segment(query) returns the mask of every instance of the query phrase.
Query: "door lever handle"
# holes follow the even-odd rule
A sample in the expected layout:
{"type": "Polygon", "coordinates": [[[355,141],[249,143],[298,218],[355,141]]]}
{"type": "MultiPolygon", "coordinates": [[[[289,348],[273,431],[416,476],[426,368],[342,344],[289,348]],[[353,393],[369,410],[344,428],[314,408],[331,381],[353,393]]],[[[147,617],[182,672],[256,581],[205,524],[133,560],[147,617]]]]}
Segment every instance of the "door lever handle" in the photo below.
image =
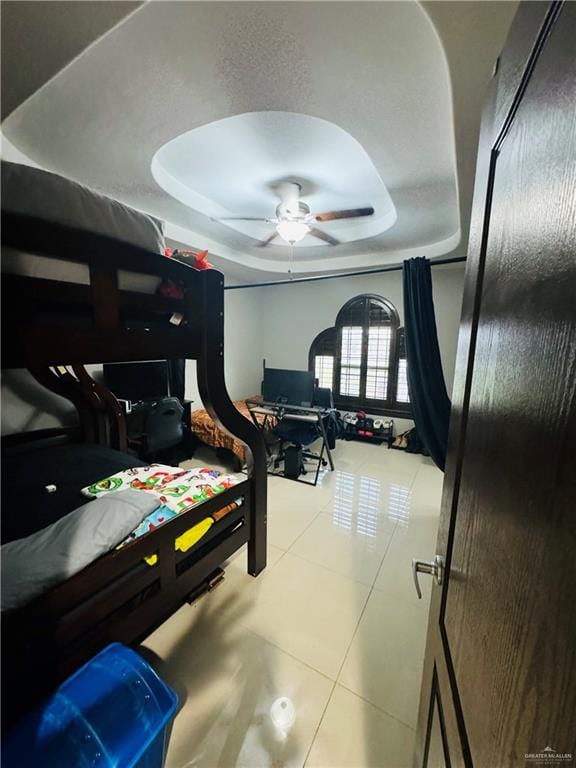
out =
{"type": "Polygon", "coordinates": [[[440,585],[443,583],[444,573],[444,559],[439,555],[435,555],[433,561],[423,561],[416,559],[412,559],[412,569],[414,582],[418,598],[421,599],[422,595],[418,577],[418,573],[426,573],[434,576],[437,584],[440,585]]]}

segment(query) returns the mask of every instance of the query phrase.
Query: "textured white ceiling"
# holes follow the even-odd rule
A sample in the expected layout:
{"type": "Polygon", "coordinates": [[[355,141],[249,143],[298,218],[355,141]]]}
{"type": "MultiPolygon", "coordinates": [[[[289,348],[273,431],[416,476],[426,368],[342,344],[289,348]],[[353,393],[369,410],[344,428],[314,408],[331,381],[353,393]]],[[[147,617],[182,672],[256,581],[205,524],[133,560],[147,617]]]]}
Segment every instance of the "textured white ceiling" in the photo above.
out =
{"type": "MultiPolygon", "coordinates": [[[[308,2],[304,3],[248,2],[149,2],[89,48],[10,115],[2,127],[5,134],[20,149],[41,165],[69,176],[167,220],[170,235],[199,247],[206,244],[214,253],[262,272],[286,269],[286,249],[276,246],[259,250],[254,239],[218,222],[172,198],[155,182],[149,166],[157,150],[175,137],[218,120],[250,112],[275,111],[298,113],[326,120],[341,128],[364,148],[389,192],[397,212],[397,222],[384,233],[331,248],[300,247],[296,252],[296,270],[314,272],[395,262],[409,254],[439,256],[453,249],[459,241],[460,223],[454,127],[450,76],[442,43],[428,15],[417,2],[308,2]]],[[[488,50],[492,29],[476,27],[473,49],[475,57],[488,50]]],[[[467,106],[477,119],[480,87],[476,84],[467,106]]],[[[432,3],[432,5],[470,6],[478,16],[478,7],[510,3],[432,3]]],[[[231,182],[224,165],[216,169],[223,190],[231,182]]],[[[440,22],[449,30],[453,16],[465,19],[465,10],[457,10],[440,22]]],[[[493,10],[495,28],[512,15],[493,10]]],[[[482,79],[493,62],[470,61],[470,68],[481,65],[482,79]]],[[[461,24],[454,27],[454,36],[465,33],[461,24]]],[[[490,45],[500,45],[504,31],[498,28],[498,42],[490,45]]],[[[466,73],[452,70],[452,81],[466,73]]],[[[338,152],[331,162],[338,173],[338,152]]]]}
{"type": "MultiPolygon", "coordinates": [[[[280,200],[281,182],[290,181],[300,185],[299,200],[309,205],[312,214],[368,206],[375,208],[373,215],[352,220],[338,220],[317,225],[321,230],[344,242],[351,242],[378,235],[393,226],[397,218],[396,210],[384,183],[369,157],[360,144],[338,126],[311,116],[279,111],[263,111],[239,115],[212,122],[176,137],[159,149],[152,161],[152,173],[157,183],[169,194],[189,207],[211,218],[233,217],[225,225],[254,239],[266,240],[275,229],[270,221],[237,220],[238,216],[273,219],[280,200]]],[[[326,242],[308,235],[295,246],[331,248],[326,242]]],[[[288,243],[279,238],[274,244],[290,248],[288,243]]]]}
{"type": "Polygon", "coordinates": [[[81,53],[88,45],[108,31],[141,5],[142,1],[87,0],[72,2],[65,0],[0,0],[2,65],[1,70],[1,114],[3,119],[12,111],[81,53]]]}

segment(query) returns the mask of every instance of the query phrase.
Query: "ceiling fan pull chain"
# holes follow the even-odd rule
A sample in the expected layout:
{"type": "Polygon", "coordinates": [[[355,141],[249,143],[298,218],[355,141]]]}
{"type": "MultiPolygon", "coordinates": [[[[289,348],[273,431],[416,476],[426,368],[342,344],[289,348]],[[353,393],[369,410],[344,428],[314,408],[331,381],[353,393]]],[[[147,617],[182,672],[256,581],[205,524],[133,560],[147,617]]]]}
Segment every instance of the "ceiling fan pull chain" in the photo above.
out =
{"type": "Polygon", "coordinates": [[[293,280],[292,268],[293,264],[294,250],[294,244],[290,243],[289,265],[288,271],[289,279],[293,280]]]}

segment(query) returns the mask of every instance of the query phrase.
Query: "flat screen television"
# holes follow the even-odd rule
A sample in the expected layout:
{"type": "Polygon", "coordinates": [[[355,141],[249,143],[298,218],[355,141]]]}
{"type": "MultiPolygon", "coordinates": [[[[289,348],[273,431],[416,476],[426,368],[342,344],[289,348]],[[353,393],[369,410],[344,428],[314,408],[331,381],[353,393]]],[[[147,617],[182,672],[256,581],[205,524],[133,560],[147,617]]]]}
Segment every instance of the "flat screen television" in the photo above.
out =
{"type": "Polygon", "coordinates": [[[310,407],[313,401],[315,384],[314,375],[311,371],[305,371],[269,368],[265,368],[262,386],[262,396],[265,401],[269,402],[310,407]]]}
{"type": "Polygon", "coordinates": [[[161,361],[154,361],[127,363],[109,363],[103,365],[103,378],[106,385],[117,398],[133,402],[170,396],[169,369],[167,360],[161,361]]]}

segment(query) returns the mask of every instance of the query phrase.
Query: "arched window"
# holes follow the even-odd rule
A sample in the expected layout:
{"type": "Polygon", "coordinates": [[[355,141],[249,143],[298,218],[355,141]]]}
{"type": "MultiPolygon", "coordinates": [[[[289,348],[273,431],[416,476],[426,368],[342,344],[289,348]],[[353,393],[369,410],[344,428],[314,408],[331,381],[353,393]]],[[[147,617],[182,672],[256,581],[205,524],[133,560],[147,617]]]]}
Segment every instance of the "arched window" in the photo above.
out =
{"type": "Polygon", "coordinates": [[[336,406],[345,410],[361,409],[374,413],[410,415],[404,336],[404,329],[399,327],[399,318],[395,307],[381,296],[367,294],[352,298],[342,307],[337,316],[335,326],[321,332],[312,343],[309,354],[309,369],[314,372],[320,386],[332,388],[336,406]]]}

